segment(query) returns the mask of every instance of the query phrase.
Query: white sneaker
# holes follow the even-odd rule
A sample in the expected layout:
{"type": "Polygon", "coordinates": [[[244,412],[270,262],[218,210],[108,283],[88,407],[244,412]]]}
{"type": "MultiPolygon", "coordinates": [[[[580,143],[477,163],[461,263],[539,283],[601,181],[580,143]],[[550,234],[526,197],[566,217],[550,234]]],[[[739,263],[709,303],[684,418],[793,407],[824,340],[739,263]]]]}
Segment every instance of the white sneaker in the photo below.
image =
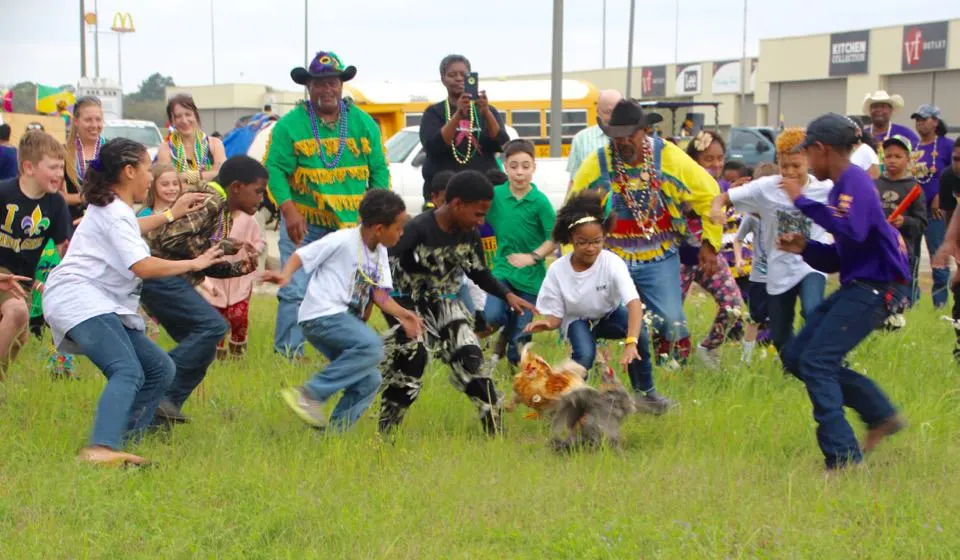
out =
{"type": "Polygon", "coordinates": [[[719,358],[717,350],[709,350],[701,345],[698,345],[696,351],[697,351],[697,355],[705,364],[708,368],[714,370],[719,368],[719,358]]]}

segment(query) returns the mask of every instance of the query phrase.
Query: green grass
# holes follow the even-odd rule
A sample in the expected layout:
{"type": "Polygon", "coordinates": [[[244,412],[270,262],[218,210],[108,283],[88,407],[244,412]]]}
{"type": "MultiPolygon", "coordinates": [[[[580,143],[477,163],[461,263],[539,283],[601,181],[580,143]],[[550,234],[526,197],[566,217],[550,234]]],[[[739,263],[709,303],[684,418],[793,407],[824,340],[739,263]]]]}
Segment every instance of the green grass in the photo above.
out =
{"type": "MultiPolygon", "coordinates": [[[[193,397],[184,409],[194,420],[168,436],[152,436],[132,450],[160,463],[144,471],[95,468],[76,462],[76,451],[85,443],[103,378],[88,362],[81,361],[79,382],[54,382],[43,368],[46,346],[32,341],[0,393],[0,558],[851,558],[951,558],[960,553],[960,487],[956,482],[960,455],[960,378],[951,359],[952,331],[926,303],[908,315],[908,328],[896,335],[874,335],[850,357],[857,368],[879,381],[911,422],[910,428],[883,445],[861,470],[825,480],[806,393],[798,381],[781,373],[773,358],[742,368],[737,345],[725,347],[723,373],[696,367],[676,372],[656,371],[659,388],[682,405],[667,417],[632,416],[625,427],[625,449],[558,457],[547,449],[545,424],[523,419],[523,409],[507,415],[505,439],[484,439],[470,402],[447,383],[445,367],[430,366],[423,393],[393,444],[378,439],[371,411],[352,432],[328,437],[306,428],[284,405],[277,392],[282,386],[302,383],[321,362],[295,366],[277,360],[270,353],[275,302],[258,296],[253,304],[251,353],[243,363],[215,364],[206,379],[204,400],[193,397]]],[[[695,296],[688,305],[694,332],[703,335],[713,312],[713,303],[695,296]]],[[[551,360],[561,358],[554,336],[542,336],[537,347],[551,360]]]]}

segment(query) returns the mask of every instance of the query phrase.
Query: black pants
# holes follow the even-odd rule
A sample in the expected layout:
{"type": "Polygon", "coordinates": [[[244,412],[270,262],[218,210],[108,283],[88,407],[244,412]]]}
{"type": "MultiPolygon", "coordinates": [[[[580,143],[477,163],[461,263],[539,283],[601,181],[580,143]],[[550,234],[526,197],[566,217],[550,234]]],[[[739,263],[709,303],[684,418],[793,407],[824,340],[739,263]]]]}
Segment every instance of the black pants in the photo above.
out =
{"type": "Polygon", "coordinates": [[[470,313],[458,299],[441,299],[430,302],[412,302],[408,300],[397,300],[405,307],[415,311],[423,318],[426,328],[423,340],[410,340],[393,318],[388,316],[388,324],[395,329],[387,336],[385,344],[385,361],[381,368],[383,383],[379,427],[382,432],[388,432],[400,425],[408,409],[417,398],[422,387],[422,379],[428,360],[428,350],[434,352],[451,370],[449,379],[454,386],[469,397],[477,407],[485,430],[492,433],[499,429],[501,396],[496,389],[490,370],[486,369],[478,337],[475,333],[470,313]]]}

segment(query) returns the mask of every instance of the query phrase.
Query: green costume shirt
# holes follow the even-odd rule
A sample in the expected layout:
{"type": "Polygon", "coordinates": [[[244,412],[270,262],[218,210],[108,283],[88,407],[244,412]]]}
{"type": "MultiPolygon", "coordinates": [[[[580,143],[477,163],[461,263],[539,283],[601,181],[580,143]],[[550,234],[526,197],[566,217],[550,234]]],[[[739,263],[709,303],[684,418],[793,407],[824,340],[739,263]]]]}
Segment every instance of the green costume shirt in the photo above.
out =
{"type": "Polygon", "coordinates": [[[390,188],[390,179],[379,127],[369,115],[348,101],[347,106],[347,130],[345,146],[336,167],[327,168],[321,159],[320,150],[327,162],[334,162],[339,148],[340,120],[329,126],[318,119],[318,146],[304,102],[282,117],[272,129],[265,156],[265,166],[269,173],[268,191],[277,207],[290,200],[310,224],[336,229],[355,226],[358,221],[358,206],[368,188],[390,188]]]}
{"type": "Polygon", "coordinates": [[[503,184],[495,187],[493,200],[486,220],[492,227],[496,236],[496,252],[493,262],[493,274],[499,280],[509,282],[514,289],[530,294],[537,294],[546,274],[546,265],[543,261],[524,268],[516,268],[509,263],[507,257],[516,253],[531,253],[550,238],[556,221],[556,214],[547,196],[534,185],[523,198],[517,199],[510,190],[509,184],[503,184]]]}

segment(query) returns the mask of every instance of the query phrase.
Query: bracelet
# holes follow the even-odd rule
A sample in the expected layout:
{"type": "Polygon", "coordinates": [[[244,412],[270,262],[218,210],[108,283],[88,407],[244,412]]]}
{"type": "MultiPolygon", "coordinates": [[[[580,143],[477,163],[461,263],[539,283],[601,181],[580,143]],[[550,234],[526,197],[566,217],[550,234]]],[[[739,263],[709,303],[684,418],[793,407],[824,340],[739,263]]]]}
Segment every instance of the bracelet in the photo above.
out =
{"type": "Polygon", "coordinates": [[[635,346],[638,342],[638,337],[626,337],[624,340],[624,344],[627,345],[634,344],[635,346]]]}
{"type": "Polygon", "coordinates": [[[175,219],[171,209],[167,209],[161,214],[166,218],[167,223],[171,223],[176,220],[175,219]]]}
{"type": "Polygon", "coordinates": [[[535,262],[539,263],[544,261],[544,257],[535,252],[531,252],[530,254],[535,261],[535,262]]]}

